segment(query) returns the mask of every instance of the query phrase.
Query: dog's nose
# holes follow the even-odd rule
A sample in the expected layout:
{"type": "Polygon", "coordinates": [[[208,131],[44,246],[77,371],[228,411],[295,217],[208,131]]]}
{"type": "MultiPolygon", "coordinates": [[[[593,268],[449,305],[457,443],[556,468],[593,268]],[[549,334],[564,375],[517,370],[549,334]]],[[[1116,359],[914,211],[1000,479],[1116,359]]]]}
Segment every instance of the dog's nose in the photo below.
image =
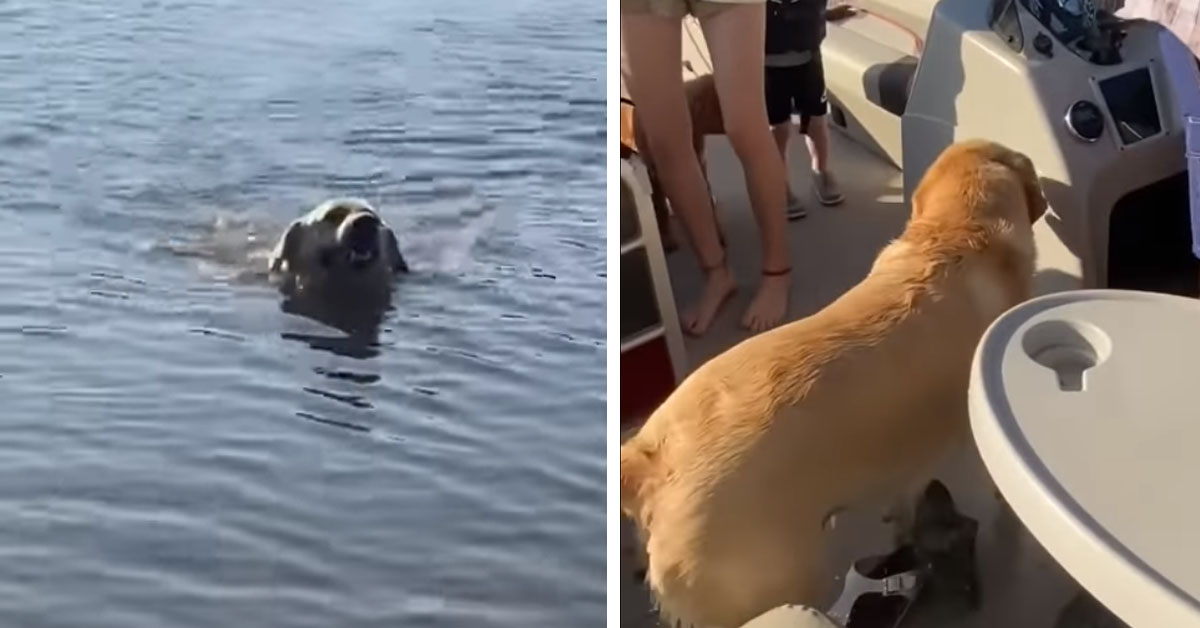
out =
{"type": "Polygon", "coordinates": [[[352,218],[346,226],[343,238],[347,245],[354,250],[362,252],[373,250],[378,247],[378,230],[381,224],[378,218],[369,214],[361,214],[352,218]]]}

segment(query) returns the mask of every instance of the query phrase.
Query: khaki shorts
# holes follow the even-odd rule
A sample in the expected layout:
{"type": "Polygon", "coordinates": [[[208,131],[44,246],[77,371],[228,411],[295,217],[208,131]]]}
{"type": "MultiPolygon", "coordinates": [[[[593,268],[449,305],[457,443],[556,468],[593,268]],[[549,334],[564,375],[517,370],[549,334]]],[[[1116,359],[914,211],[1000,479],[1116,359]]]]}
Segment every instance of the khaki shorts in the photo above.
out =
{"type": "Polygon", "coordinates": [[[689,14],[701,18],[712,15],[732,6],[742,4],[762,4],[767,0],[621,0],[621,14],[644,14],[649,13],[666,17],[681,18],[689,14]]]}

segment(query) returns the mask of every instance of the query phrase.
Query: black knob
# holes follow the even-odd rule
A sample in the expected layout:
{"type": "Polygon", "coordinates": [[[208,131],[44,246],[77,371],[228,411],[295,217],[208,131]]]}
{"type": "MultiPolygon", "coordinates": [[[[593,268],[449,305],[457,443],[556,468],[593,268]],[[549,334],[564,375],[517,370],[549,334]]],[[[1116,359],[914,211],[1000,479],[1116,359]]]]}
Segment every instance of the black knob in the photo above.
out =
{"type": "Polygon", "coordinates": [[[1033,40],[1034,49],[1040,54],[1046,57],[1053,57],[1053,43],[1050,37],[1043,32],[1039,32],[1035,36],[1033,40]]]}

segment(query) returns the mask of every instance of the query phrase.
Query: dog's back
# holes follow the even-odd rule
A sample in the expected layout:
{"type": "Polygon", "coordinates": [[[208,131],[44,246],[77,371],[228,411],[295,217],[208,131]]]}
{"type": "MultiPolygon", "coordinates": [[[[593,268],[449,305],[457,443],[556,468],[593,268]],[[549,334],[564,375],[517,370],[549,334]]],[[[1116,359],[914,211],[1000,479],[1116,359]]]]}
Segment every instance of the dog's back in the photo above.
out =
{"type": "MultiPolygon", "coordinates": [[[[975,339],[983,332],[978,311],[958,287],[940,295],[916,295],[917,305],[882,284],[892,280],[876,277],[865,282],[818,315],[758,336],[717,357],[687,380],[621,454],[622,498],[639,521],[648,522],[649,578],[665,609],[684,618],[702,618],[705,626],[736,626],[766,608],[785,602],[819,605],[829,600],[831,577],[845,567],[829,551],[825,520],[838,509],[889,505],[890,496],[900,492],[966,428],[960,410],[965,409],[966,373],[975,339]]],[[[964,286],[969,279],[954,277],[950,281],[964,286]]]]}
{"type": "MultiPolygon", "coordinates": [[[[668,213],[668,203],[665,191],[659,179],[654,158],[644,125],[638,115],[634,101],[622,98],[620,105],[620,159],[628,159],[635,155],[639,155],[647,169],[652,201],[661,230],[665,232],[668,213]]],[[[724,133],[722,114],[713,76],[709,73],[686,81],[684,87],[692,124],[692,147],[703,172],[707,173],[705,153],[705,139],[707,135],[724,133]]],[[[669,244],[667,248],[673,248],[674,244],[669,244]]]]}
{"type": "MultiPolygon", "coordinates": [[[[869,277],[817,314],[747,340],[707,363],[686,380],[621,452],[621,508],[644,528],[650,562],[648,576],[665,613],[701,626],[736,626],[781,603],[827,603],[833,575],[846,566],[830,549],[837,543],[823,525],[836,510],[882,507],[919,481],[942,451],[966,432],[965,399],[971,352],[989,322],[1028,293],[1033,261],[1020,244],[1032,236],[1027,226],[1012,233],[992,233],[964,218],[929,216],[912,222],[901,238],[883,251],[869,277]]],[[[1021,196],[1020,186],[1008,186],[1008,193],[1021,196]]]]}
{"type": "MultiPolygon", "coordinates": [[[[721,108],[713,76],[708,73],[684,82],[685,96],[691,121],[693,146],[702,157],[704,138],[708,135],[724,135],[724,127],[721,108]]],[[[649,154],[649,144],[644,126],[638,118],[635,101],[622,98],[620,109],[620,140],[622,148],[622,158],[626,158],[629,154],[639,153],[653,167],[653,159],[649,154]]]]}

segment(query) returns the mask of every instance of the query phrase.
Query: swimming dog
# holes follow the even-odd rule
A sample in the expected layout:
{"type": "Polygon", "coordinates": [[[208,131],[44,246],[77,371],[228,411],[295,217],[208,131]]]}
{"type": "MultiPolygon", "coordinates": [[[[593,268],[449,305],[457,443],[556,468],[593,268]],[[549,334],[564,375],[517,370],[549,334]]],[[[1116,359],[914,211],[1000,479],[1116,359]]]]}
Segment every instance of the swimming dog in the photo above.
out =
{"type": "Polygon", "coordinates": [[[370,204],[360,199],[347,198],[325,201],[291,224],[280,238],[268,261],[270,273],[287,278],[294,287],[303,290],[333,288],[356,289],[389,287],[397,273],[407,273],[410,269],[399,249],[397,236],[370,204]]]}

